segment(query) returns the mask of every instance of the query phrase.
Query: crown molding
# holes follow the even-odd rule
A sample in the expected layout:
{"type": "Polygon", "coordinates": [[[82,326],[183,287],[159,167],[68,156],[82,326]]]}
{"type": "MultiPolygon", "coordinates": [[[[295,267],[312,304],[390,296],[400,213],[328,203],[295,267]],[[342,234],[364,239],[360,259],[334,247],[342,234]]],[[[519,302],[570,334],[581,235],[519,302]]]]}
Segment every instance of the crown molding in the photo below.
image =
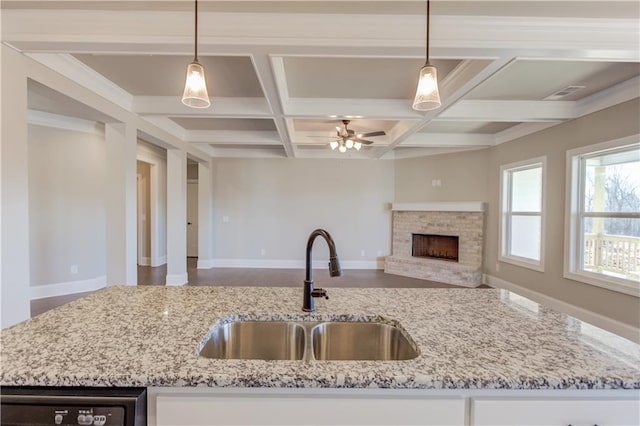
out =
{"type": "Polygon", "coordinates": [[[60,115],[36,110],[28,110],[28,124],[46,127],[68,130],[93,134],[104,134],[104,126],[97,122],[78,118],[60,115]]]}

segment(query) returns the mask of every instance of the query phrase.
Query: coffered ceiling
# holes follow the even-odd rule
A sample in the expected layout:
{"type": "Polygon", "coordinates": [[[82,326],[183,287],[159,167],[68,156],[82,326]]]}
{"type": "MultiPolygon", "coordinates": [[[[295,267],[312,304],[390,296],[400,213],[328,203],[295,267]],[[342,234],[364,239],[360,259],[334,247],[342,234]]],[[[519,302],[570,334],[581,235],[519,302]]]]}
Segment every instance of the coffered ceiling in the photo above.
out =
{"type": "MultiPolygon", "coordinates": [[[[419,68],[424,64],[425,8],[424,1],[200,1],[199,58],[205,69],[212,106],[204,110],[191,109],[180,104],[186,67],[193,57],[193,1],[33,1],[2,1],[2,40],[8,44],[212,156],[320,158],[404,158],[494,146],[640,96],[640,4],[636,1],[432,1],[431,56],[439,74],[442,108],[424,114],[411,109],[419,68]],[[342,119],[351,119],[349,127],[359,133],[383,130],[387,135],[372,137],[374,145],[342,154],[327,147],[342,119]],[[563,98],[547,98],[571,85],[582,87],[563,98]]],[[[82,106],[32,84],[29,109],[81,118],[100,117],[99,112],[86,113],[82,106]]]]}

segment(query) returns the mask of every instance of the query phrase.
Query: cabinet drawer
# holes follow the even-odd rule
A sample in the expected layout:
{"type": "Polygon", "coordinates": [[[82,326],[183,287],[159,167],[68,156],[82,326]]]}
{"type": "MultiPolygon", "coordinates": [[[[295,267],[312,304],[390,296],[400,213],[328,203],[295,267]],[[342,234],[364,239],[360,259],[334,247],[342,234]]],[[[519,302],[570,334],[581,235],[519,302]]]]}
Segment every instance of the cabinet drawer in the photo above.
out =
{"type": "Polygon", "coordinates": [[[565,398],[543,399],[485,399],[477,398],[472,400],[471,415],[471,424],[481,426],[520,425],[589,426],[636,426],[640,425],[640,401],[636,399],[608,399],[604,398],[592,399],[569,399],[565,398]]]}
{"type": "Polygon", "coordinates": [[[398,398],[315,396],[231,395],[202,396],[195,395],[157,395],[157,426],[183,425],[349,425],[465,425],[465,399],[443,398],[398,398]]]}

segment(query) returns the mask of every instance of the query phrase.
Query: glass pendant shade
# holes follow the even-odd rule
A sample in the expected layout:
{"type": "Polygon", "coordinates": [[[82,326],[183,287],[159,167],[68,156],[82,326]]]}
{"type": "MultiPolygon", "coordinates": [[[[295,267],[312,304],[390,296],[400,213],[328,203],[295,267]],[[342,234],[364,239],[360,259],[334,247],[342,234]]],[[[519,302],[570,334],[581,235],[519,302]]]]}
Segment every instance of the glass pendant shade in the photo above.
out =
{"type": "Polygon", "coordinates": [[[412,108],[419,111],[426,111],[435,109],[441,107],[440,95],[439,95],[437,79],[437,71],[435,67],[429,64],[425,64],[421,69],[416,93],[412,108]]]}
{"type": "Polygon", "coordinates": [[[339,147],[339,151],[342,153],[346,152],[347,150],[347,148],[343,145],[342,145],[339,147]]]}
{"type": "Polygon", "coordinates": [[[190,107],[197,108],[208,108],[211,104],[208,96],[205,78],[204,69],[198,62],[194,61],[188,65],[185,87],[182,99],[182,103],[190,107]]]}
{"type": "Polygon", "coordinates": [[[354,143],[354,147],[358,152],[361,149],[362,143],[358,142],[356,142],[354,143]]]}
{"type": "Polygon", "coordinates": [[[339,146],[339,143],[336,141],[331,141],[330,144],[331,149],[334,150],[339,146]]]}
{"type": "Polygon", "coordinates": [[[354,144],[353,140],[349,139],[346,140],[346,145],[347,149],[349,149],[353,148],[354,144]]]}

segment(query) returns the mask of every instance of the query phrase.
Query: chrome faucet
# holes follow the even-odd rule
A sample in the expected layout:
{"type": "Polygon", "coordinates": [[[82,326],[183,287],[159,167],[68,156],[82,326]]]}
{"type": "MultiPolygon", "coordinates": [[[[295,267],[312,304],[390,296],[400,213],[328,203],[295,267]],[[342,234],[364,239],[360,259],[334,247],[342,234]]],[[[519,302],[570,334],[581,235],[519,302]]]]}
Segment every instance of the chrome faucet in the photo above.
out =
{"type": "Polygon", "coordinates": [[[326,290],[322,289],[314,289],[314,283],[312,277],[312,248],[314,241],[317,236],[323,236],[329,247],[329,272],[331,277],[341,276],[342,273],[337,255],[334,241],[328,232],[322,229],[315,229],[310,235],[307,243],[306,252],[306,275],[304,283],[303,306],[302,310],[306,312],[311,312],[315,311],[314,300],[315,297],[324,297],[328,299],[326,290]]]}

